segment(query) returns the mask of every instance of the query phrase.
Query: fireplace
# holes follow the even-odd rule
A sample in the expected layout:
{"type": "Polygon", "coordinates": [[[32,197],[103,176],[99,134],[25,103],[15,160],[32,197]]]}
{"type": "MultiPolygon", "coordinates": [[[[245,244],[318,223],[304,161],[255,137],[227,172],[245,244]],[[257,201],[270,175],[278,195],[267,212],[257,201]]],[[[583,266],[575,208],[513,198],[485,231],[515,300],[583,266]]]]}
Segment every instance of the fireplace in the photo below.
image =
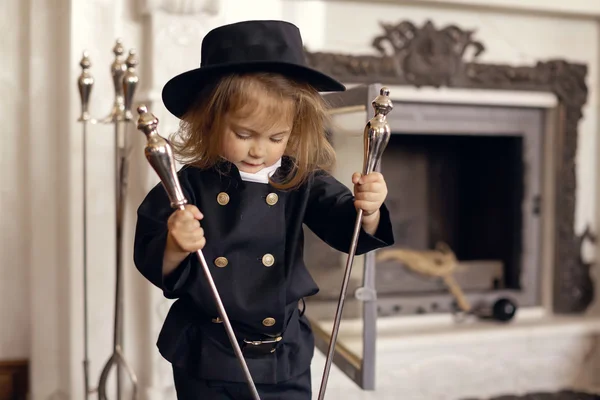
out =
{"type": "MultiPolygon", "coordinates": [[[[528,389],[542,387],[530,384],[539,371],[551,365],[569,365],[567,360],[557,362],[556,339],[542,352],[553,355],[527,367],[496,368],[527,352],[538,339],[516,328],[517,336],[488,335],[490,331],[507,332],[533,315],[537,318],[548,313],[583,313],[595,298],[589,263],[580,255],[583,242],[595,240],[589,228],[579,235],[574,231],[577,188],[576,162],[580,120],[588,94],[586,65],[553,58],[523,66],[481,62],[477,57],[486,50],[473,33],[452,23],[440,28],[428,19],[421,27],[406,19],[395,23],[381,21],[379,35],[371,37],[371,50],[307,51],[309,65],[350,85],[358,85],[347,93],[326,95],[334,107],[334,124],[330,134],[339,159],[333,174],[350,187],[351,172],[362,170],[362,129],[372,114],[371,103],[381,88],[373,82],[381,82],[390,87],[396,108],[388,116],[394,134],[381,166],[390,187],[389,205],[392,210],[397,242],[395,248],[378,250],[355,259],[333,363],[362,389],[374,389],[376,362],[379,388],[385,386],[407,393],[404,383],[429,390],[433,378],[446,374],[456,387],[455,398],[486,397],[472,376],[495,377],[493,382],[504,381],[512,385],[522,377],[528,389]],[[453,296],[436,280],[409,273],[399,262],[402,252],[422,255],[438,241],[446,241],[462,266],[456,275],[470,303],[491,303],[502,297],[512,297],[521,308],[512,325],[486,324],[453,324],[449,313],[455,309],[453,296]],[[461,357],[486,337],[494,337],[493,341],[481,346],[475,357],[461,357]],[[383,262],[385,252],[398,255],[390,264],[383,262]],[[402,175],[392,175],[399,167],[407,168],[402,175]],[[471,152],[471,166],[463,157],[471,152]],[[506,349],[517,342],[519,346],[512,351],[506,349]],[[475,181],[465,190],[464,181],[475,181]],[[411,315],[435,312],[435,316],[411,315]],[[509,374],[500,379],[500,369],[509,374]],[[493,207],[502,200],[504,208],[493,207]]],[[[308,231],[306,235],[306,262],[322,290],[307,302],[307,314],[315,329],[316,346],[326,354],[347,256],[334,252],[308,231]]],[[[567,376],[561,369],[544,384],[547,388],[558,382],[555,376],[567,376]]],[[[452,397],[445,384],[438,387],[438,397],[452,397]]],[[[434,398],[428,391],[422,398],[434,398]]]]}
{"type": "MultiPolygon", "coordinates": [[[[523,232],[522,209],[524,183],[523,137],[516,135],[507,136],[449,135],[399,133],[392,136],[382,160],[382,172],[389,182],[388,206],[391,213],[396,246],[419,250],[430,250],[443,243],[453,250],[461,264],[461,271],[457,274],[463,291],[490,291],[501,288],[520,289],[521,256],[523,232]]],[[[407,272],[393,262],[377,262],[376,287],[380,296],[417,293],[439,293],[447,291],[440,279],[424,279],[407,272]]]]}
{"type": "MultiPolygon", "coordinates": [[[[386,178],[389,191],[387,203],[390,210],[396,242],[392,249],[431,251],[439,244],[448,245],[460,263],[454,277],[472,304],[492,302],[501,297],[510,297],[521,307],[540,306],[541,256],[541,222],[543,143],[545,111],[537,108],[401,102],[396,101],[394,110],[388,117],[393,134],[383,156],[380,169],[386,178]]],[[[441,278],[427,277],[414,272],[397,260],[382,260],[374,259],[374,287],[377,297],[377,312],[379,316],[453,312],[456,308],[456,302],[441,278]]],[[[331,140],[338,154],[338,164],[333,174],[350,187],[349,176],[362,167],[362,129],[367,118],[367,108],[358,110],[345,107],[343,101],[336,106],[341,112],[334,117],[336,128],[332,129],[331,140]]],[[[326,248],[312,233],[307,232],[307,264],[322,290],[312,300],[320,305],[312,312],[331,316],[332,308],[337,301],[344,267],[345,255],[326,248]]],[[[362,284],[364,257],[358,260],[350,291],[356,291],[362,284]]],[[[345,316],[349,318],[361,316],[360,301],[348,299],[345,316]]],[[[388,249],[382,249],[376,254],[385,254],[388,249]]]]}

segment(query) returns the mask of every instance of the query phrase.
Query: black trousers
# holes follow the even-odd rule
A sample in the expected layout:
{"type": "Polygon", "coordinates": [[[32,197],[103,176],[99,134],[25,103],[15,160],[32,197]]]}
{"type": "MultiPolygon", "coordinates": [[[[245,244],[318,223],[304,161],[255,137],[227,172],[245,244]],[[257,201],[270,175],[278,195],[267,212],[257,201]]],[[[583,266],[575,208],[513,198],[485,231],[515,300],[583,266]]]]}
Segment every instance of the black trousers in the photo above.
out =
{"type": "MultiPolygon", "coordinates": [[[[174,381],[177,393],[177,400],[200,400],[211,399],[222,400],[253,400],[252,395],[246,383],[202,380],[189,376],[185,370],[173,367],[174,381]]],[[[261,400],[311,400],[312,395],[311,384],[311,372],[309,368],[306,372],[287,381],[281,382],[277,384],[255,384],[261,400]]]]}

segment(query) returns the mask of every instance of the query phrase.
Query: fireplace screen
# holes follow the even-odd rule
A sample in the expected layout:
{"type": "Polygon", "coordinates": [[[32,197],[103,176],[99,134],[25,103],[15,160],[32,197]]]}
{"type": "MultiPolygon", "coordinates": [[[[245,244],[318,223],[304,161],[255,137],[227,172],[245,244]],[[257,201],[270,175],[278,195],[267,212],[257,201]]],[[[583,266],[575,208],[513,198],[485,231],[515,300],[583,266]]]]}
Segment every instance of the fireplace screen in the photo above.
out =
{"type": "MultiPolygon", "coordinates": [[[[544,112],[540,109],[448,104],[412,103],[394,100],[395,109],[387,116],[393,133],[379,168],[386,178],[389,191],[387,204],[390,211],[396,242],[394,246],[355,258],[338,339],[334,363],[362,388],[373,389],[375,374],[375,346],[377,335],[377,319],[427,313],[447,313],[456,311],[461,303],[451,294],[447,280],[423,273],[412,261],[437,250],[442,254],[454,257],[455,270],[452,277],[464,294],[464,300],[472,305],[492,302],[502,297],[510,297],[521,307],[539,305],[541,241],[540,217],[544,112]]],[[[337,154],[337,163],[332,174],[351,189],[351,173],[362,170],[364,126],[373,114],[371,102],[379,92],[380,85],[369,85],[326,96],[333,107],[333,124],[329,133],[337,154]]],[[[314,329],[318,348],[326,355],[347,255],[331,249],[305,227],[305,257],[307,265],[320,288],[320,292],[306,301],[306,313],[314,329]]]]}

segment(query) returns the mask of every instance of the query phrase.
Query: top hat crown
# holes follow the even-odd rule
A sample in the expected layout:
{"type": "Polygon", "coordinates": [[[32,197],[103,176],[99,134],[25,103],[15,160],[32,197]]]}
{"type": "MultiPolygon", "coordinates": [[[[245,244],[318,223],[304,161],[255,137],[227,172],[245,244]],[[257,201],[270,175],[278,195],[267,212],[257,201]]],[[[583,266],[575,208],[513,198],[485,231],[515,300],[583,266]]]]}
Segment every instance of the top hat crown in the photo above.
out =
{"type": "Polygon", "coordinates": [[[345,91],[345,86],[333,78],[312,68],[307,65],[302,38],[299,29],[293,24],[283,21],[245,21],[219,27],[210,31],[202,40],[200,67],[183,73],[172,78],[164,87],[162,95],[164,104],[173,115],[181,118],[203,87],[216,79],[231,73],[264,72],[278,73],[291,79],[312,85],[318,92],[345,91]]]}

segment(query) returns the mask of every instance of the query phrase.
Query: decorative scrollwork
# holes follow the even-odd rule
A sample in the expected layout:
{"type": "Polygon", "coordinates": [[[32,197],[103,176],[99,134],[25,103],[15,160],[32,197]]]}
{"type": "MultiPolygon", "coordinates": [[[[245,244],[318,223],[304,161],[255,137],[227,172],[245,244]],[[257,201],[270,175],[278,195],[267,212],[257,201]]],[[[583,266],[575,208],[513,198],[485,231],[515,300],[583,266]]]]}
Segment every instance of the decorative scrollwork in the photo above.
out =
{"type": "Polygon", "coordinates": [[[407,81],[418,86],[425,85],[437,86],[450,84],[453,76],[460,72],[466,52],[472,46],[475,50],[474,58],[484,52],[484,45],[472,39],[473,31],[464,31],[454,25],[448,26],[440,30],[436,30],[433,24],[429,21],[420,29],[410,22],[404,21],[398,24],[381,24],[385,33],[373,39],[373,47],[378,50],[381,56],[395,59],[406,77],[407,81]],[[386,43],[391,48],[386,52],[386,43]]]}

